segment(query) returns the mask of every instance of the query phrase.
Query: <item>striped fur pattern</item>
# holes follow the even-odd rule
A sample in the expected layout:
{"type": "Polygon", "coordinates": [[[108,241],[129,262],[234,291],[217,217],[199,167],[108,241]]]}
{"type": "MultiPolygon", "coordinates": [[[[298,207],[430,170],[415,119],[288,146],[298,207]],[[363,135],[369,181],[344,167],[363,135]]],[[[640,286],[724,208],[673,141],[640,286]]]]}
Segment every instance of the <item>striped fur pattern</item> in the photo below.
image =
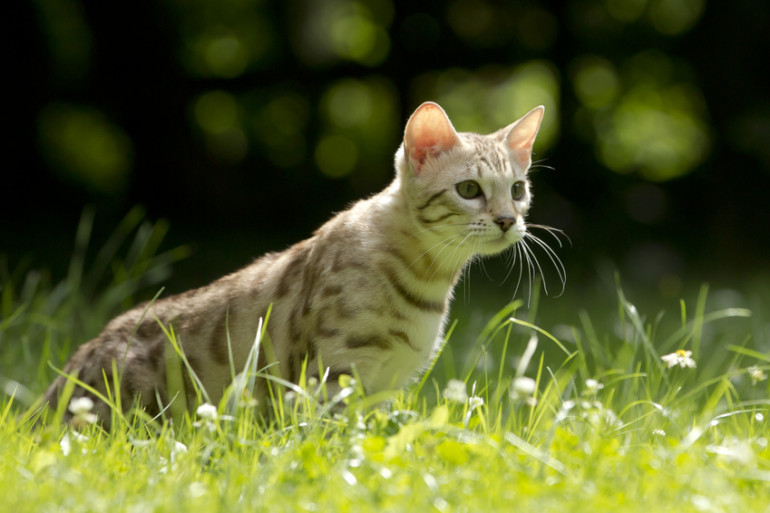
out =
{"type": "MultiPolygon", "coordinates": [[[[545,109],[535,108],[518,121],[490,135],[456,132],[443,109],[430,101],[417,108],[406,125],[404,141],[395,157],[396,177],[381,193],[360,201],[319,228],[313,236],[279,253],[266,254],[250,265],[201,288],[134,308],[112,320],[95,339],[81,346],[63,370],[104,393],[106,380],[113,384],[112,367],[116,361],[124,407],[135,397],[149,413],[156,413],[171,400],[166,389],[165,336],[156,319],[173,328],[191,366],[213,401],[218,401],[231,381],[231,357],[235,369],[243,369],[261,319],[272,305],[268,328],[274,355],[260,351],[259,369],[272,363],[282,378],[296,383],[306,360],[308,377],[319,377],[319,362],[327,372],[327,382],[333,384],[339,375],[357,373],[368,393],[405,386],[433,359],[440,343],[454,287],[467,264],[477,256],[495,254],[513,246],[526,235],[525,218],[532,198],[527,173],[531,163],[531,150],[545,109]]],[[[66,379],[59,376],[46,393],[47,402],[54,406],[66,379]]],[[[97,402],[96,413],[105,423],[110,417],[105,405],[97,402]]],[[[75,397],[90,394],[76,387],[75,397]]]]}

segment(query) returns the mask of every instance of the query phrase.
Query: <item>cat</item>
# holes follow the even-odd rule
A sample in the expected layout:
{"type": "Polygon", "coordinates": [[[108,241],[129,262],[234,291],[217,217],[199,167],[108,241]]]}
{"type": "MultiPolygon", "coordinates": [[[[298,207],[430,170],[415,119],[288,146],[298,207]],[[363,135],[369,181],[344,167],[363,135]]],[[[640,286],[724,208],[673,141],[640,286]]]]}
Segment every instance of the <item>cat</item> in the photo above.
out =
{"type": "MultiPolygon", "coordinates": [[[[491,134],[458,133],[441,106],[428,101],[417,108],[406,123],[403,141],[395,156],[395,178],[383,191],[334,216],[309,238],[281,252],[268,253],[242,269],[201,288],[138,306],[111,320],[96,338],[82,345],[64,367],[63,371],[103,394],[119,382],[121,403],[126,410],[134,400],[151,415],[157,415],[173,398],[191,408],[195,399],[190,373],[183,371],[186,397],[173,397],[167,386],[167,355],[172,350],[163,329],[172,328],[191,368],[212,402],[217,403],[234,377],[231,369],[243,370],[261,321],[271,307],[267,330],[269,345],[259,352],[258,370],[270,365],[270,372],[296,384],[302,373],[334,387],[342,374],[357,375],[366,393],[402,388],[430,364],[440,346],[454,288],[467,264],[479,256],[498,254],[514,246],[528,235],[525,220],[532,198],[528,173],[532,160],[532,148],[544,114],[544,106],[536,107],[515,122],[491,134]]],[[[76,386],[72,398],[91,397],[98,420],[109,429],[110,408],[87,389],[76,386]]],[[[60,374],[45,393],[44,400],[54,409],[68,378],[60,374]]],[[[264,379],[258,381],[257,399],[265,403],[267,387],[264,379]]]]}

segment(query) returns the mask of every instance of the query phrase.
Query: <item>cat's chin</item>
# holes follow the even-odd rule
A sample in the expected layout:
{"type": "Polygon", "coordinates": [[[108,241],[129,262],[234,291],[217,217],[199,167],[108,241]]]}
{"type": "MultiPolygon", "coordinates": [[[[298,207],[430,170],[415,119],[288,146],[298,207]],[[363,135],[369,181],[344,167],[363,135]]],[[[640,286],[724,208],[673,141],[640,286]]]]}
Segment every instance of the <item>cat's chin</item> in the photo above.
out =
{"type": "Polygon", "coordinates": [[[512,247],[522,239],[522,236],[516,236],[512,238],[502,236],[486,242],[480,246],[479,254],[486,256],[491,256],[499,254],[512,247]]]}

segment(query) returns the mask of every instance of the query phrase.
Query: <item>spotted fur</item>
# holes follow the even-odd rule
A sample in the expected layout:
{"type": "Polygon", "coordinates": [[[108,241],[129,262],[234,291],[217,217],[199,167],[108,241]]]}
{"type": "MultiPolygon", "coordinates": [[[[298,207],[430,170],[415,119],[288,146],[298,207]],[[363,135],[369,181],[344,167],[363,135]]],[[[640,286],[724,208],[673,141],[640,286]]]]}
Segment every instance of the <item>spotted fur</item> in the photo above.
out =
{"type": "MultiPolygon", "coordinates": [[[[327,380],[332,381],[344,373],[358,373],[368,393],[407,385],[432,360],[440,344],[454,287],[467,264],[477,256],[499,253],[520,241],[526,235],[525,219],[531,200],[527,173],[531,163],[531,152],[544,110],[539,106],[514,123],[490,135],[456,132],[443,110],[435,103],[425,103],[412,114],[395,159],[396,177],[384,191],[333,217],[309,238],[284,251],[263,256],[250,265],[201,288],[139,306],[113,319],[96,338],[80,347],[63,369],[102,393],[106,392],[105,381],[113,383],[112,368],[118,369],[123,407],[128,407],[133,397],[151,414],[158,413],[172,398],[166,387],[167,339],[157,321],[172,327],[187,359],[212,401],[218,401],[231,381],[231,367],[242,371],[260,322],[272,305],[268,328],[273,351],[260,351],[259,369],[269,364],[284,380],[297,381],[304,365],[309,376],[319,377],[319,361],[328,371],[327,380]],[[458,183],[473,179],[481,189],[478,198],[463,198],[457,190],[458,183]],[[524,195],[513,199],[511,186],[523,181],[524,195]]],[[[59,376],[48,390],[45,399],[54,406],[66,380],[59,376]]],[[[184,373],[187,406],[193,405],[193,382],[188,373],[184,373]]],[[[96,402],[96,414],[107,424],[110,416],[105,404],[96,402]]],[[[83,389],[75,388],[75,397],[90,394],[83,389]]]]}

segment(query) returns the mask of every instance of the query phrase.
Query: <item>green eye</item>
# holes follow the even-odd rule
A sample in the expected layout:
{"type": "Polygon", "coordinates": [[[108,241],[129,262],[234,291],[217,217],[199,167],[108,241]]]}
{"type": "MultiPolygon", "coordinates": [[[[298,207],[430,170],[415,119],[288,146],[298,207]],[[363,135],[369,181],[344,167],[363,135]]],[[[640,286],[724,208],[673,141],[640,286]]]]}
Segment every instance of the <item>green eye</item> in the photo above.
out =
{"type": "Polygon", "coordinates": [[[457,193],[462,197],[466,199],[470,199],[475,198],[481,195],[481,190],[479,185],[476,181],[468,180],[460,183],[456,185],[457,193]]]}
{"type": "Polygon", "coordinates": [[[518,181],[513,184],[511,191],[513,200],[520,200],[523,196],[525,192],[525,183],[522,181],[518,181]]]}

